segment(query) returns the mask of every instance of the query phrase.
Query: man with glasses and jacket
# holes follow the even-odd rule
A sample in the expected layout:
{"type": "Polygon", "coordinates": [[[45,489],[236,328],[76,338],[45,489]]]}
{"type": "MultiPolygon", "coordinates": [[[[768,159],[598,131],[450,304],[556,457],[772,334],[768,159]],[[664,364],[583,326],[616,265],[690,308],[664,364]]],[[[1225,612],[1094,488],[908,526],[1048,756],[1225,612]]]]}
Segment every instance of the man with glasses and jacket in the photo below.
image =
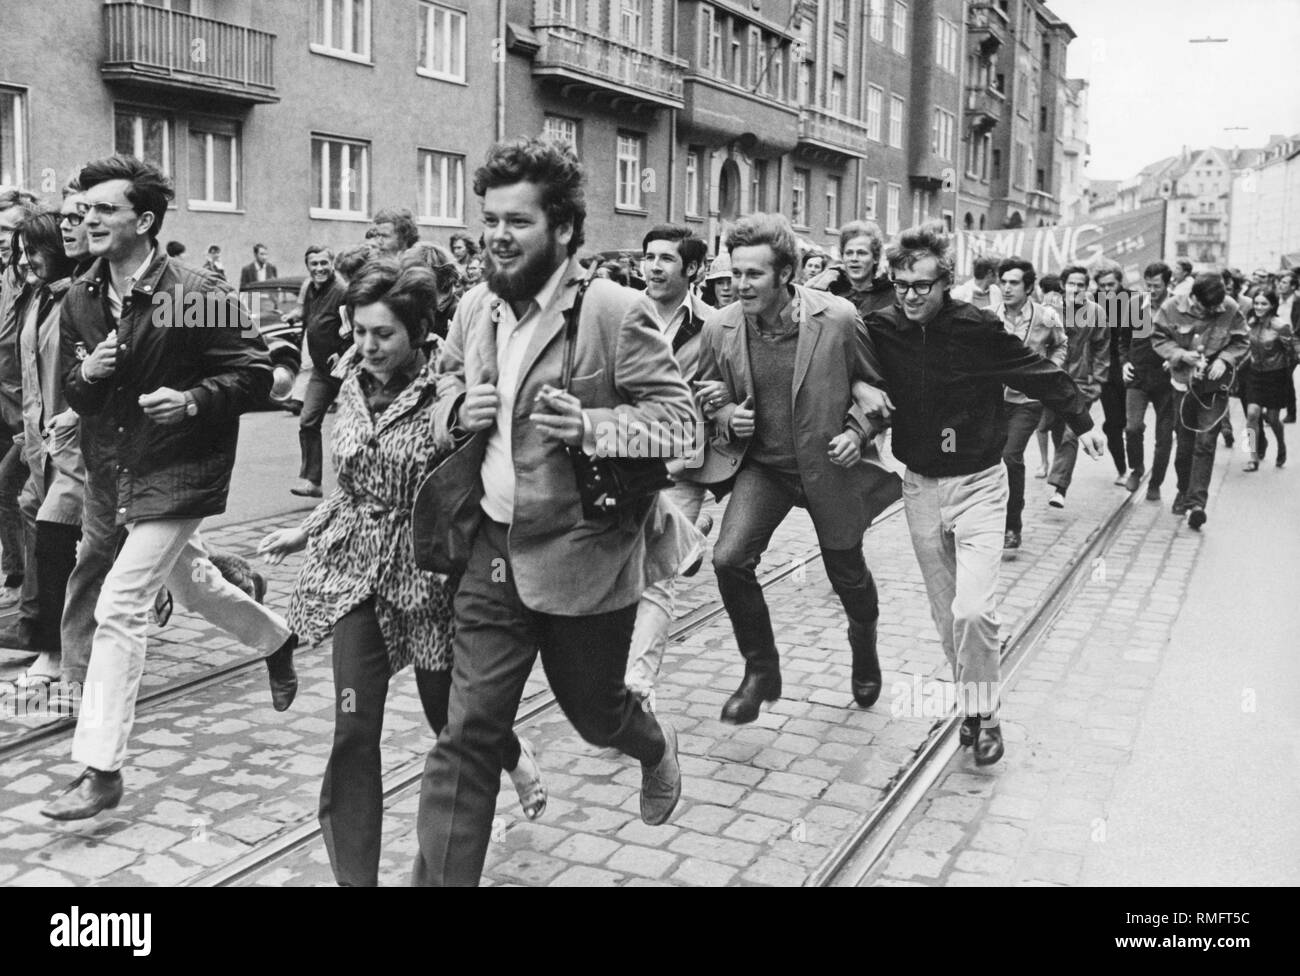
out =
{"type": "Polygon", "coordinates": [[[103,584],[95,610],[96,627],[71,755],[85,769],[63,795],[40,811],[55,820],[82,820],[117,805],[124,791],[121,773],[145,661],[148,610],[163,584],[188,607],[266,656],[276,710],[288,708],[298,685],[291,658],[297,641],[281,619],[230,582],[213,566],[198,530],[203,517],[224,512],[234,460],[240,414],[266,398],[272,373],[266,346],[230,290],[207,275],[171,262],[156,241],[173,192],[168,180],[155,166],[123,155],[88,164],[81,172],[90,255],[98,259],[72,285],[64,301],[62,323],[74,353],[65,373],[66,400],[94,433],[95,463],[112,463],[117,478],[116,520],[128,533],[103,584]],[[202,313],[202,323],[189,321],[195,307],[202,313]]]}
{"type": "Polygon", "coordinates": [[[1005,386],[1035,398],[1062,416],[1090,456],[1099,457],[1106,447],[1103,436],[1093,430],[1087,402],[1067,373],[1008,332],[996,315],[949,297],[954,269],[948,238],[941,225],[929,224],[903,232],[886,254],[899,303],[867,317],[872,366],[881,376],[886,408],[874,409],[867,396],[880,393],[855,382],[854,392],[864,419],[876,426],[892,421],[892,453],[908,467],[903,482],[904,506],[914,549],[930,599],[931,612],[956,684],[957,701],[963,715],[961,743],[973,746],[977,765],[994,764],[1005,754],[998,714],[1000,671],[996,597],[1008,498],[1006,469],[1001,457],[1006,436],[999,421],[1005,386]]]}

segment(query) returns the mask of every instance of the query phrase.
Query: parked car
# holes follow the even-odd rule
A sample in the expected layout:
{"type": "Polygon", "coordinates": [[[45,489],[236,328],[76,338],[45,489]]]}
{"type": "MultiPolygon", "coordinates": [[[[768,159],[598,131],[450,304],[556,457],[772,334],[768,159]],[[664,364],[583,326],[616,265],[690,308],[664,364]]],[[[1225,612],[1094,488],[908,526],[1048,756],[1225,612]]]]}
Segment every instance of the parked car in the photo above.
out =
{"type": "Polygon", "coordinates": [[[305,278],[301,276],[290,276],[249,283],[240,293],[240,299],[267,345],[272,359],[274,375],[267,406],[273,408],[284,408],[296,413],[301,409],[301,403],[294,400],[292,394],[302,361],[303,326],[300,319],[291,324],[283,321],[283,316],[299,307],[299,298],[305,278]]]}

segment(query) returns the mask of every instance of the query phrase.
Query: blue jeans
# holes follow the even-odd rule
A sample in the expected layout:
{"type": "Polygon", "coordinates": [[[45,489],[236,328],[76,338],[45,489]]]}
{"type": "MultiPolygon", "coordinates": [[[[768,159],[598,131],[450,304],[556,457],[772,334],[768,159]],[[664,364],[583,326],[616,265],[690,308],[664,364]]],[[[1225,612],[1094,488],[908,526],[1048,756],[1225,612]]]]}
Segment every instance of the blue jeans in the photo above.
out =
{"type": "Polygon", "coordinates": [[[341,387],[341,380],[334,378],[326,371],[313,367],[304,396],[303,405],[299,420],[300,428],[299,432],[301,455],[300,477],[318,486],[322,483],[323,472],[322,423],[329,406],[334,402],[341,387]]]}
{"type": "MultiPolygon", "coordinates": [[[[755,571],[773,534],[794,505],[806,507],[800,476],[747,461],[741,468],[725,512],[713,556],[715,577],[749,673],[774,673],[779,670],[779,658],[765,597],[755,571]]],[[[844,550],[821,549],[823,563],[832,586],[849,618],[849,640],[852,648],[867,639],[866,628],[879,617],[878,594],[860,546],[844,550]]]]}

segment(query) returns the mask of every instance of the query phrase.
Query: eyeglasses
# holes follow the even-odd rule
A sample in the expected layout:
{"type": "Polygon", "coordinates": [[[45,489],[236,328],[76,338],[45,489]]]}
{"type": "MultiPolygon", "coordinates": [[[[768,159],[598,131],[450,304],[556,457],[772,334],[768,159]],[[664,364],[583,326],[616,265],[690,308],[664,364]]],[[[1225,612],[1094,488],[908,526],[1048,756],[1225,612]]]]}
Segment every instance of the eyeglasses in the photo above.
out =
{"type": "Polygon", "coordinates": [[[62,222],[66,221],[71,227],[78,227],[83,223],[85,216],[84,212],[79,210],[69,213],[61,213],[59,216],[59,221],[62,222]]]}
{"type": "Polygon", "coordinates": [[[910,282],[903,282],[895,280],[890,280],[896,294],[901,298],[906,296],[909,290],[915,291],[916,295],[923,298],[929,296],[933,287],[939,280],[921,280],[910,282]]]}
{"type": "Polygon", "coordinates": [[[107,203],[96,203],[87,205],[86,204],[85,213],[93,213],[102,218],[110,217],[117,212],[135,209],[130,204],[122,205],[107,203]]]}

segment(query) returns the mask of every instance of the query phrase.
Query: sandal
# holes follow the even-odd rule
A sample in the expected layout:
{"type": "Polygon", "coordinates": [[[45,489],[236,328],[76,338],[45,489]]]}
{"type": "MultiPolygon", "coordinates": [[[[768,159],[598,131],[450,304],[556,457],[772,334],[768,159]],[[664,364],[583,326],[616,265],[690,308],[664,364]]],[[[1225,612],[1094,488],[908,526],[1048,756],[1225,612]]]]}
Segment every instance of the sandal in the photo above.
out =
{"type": "Polygon", "coordinates": [[[548,795],[530,743],[525,739],[519,738],[520,758],[514,769],[508,773],[515,786],[521,807],[526,817],[531,820],[537,819],[546,807],[548,795]]]}

